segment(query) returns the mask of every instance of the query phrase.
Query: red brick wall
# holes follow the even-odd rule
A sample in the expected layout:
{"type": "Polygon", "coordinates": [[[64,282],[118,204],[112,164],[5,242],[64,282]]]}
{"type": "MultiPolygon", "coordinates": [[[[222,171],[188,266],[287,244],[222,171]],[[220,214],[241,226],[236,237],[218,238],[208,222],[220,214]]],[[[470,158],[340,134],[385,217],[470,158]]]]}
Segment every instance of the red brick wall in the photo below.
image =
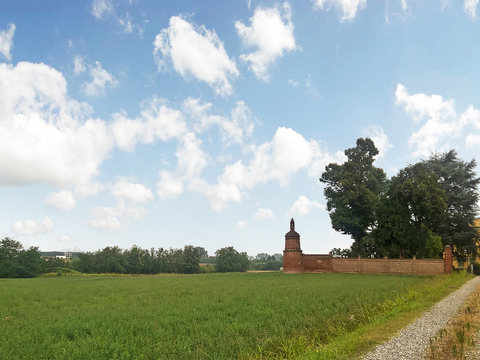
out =
{"type": "Polygon", "coordinates": [[[405,259],[402,260],[398,259],[355,259],[333,258],[332,261],[333,272],[350,273],[365,273],[417,275],[440,275],[445,273],[443,260],[421,259],[423,260],[405,259]]]}
{"type": "Polygon", "coordinates": [[[332,272],[332,258],[330,255],[310,254],[304,254],[303,256],[304,268],[304,272],[308,273],[325,272],[332,272]]]}

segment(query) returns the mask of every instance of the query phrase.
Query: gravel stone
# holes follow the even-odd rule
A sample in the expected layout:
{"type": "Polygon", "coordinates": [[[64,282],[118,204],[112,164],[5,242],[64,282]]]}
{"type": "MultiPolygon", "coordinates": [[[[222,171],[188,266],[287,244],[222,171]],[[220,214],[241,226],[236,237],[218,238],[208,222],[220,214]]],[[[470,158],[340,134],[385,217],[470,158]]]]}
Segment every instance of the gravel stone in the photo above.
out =
{"type": "Polygon", "coordinates": [[[438,331],[446,327],[447,322],[451,320],[457,313],[462,304],[466,301],[469,296],[480,284],[480,277],[476,277],[465,284],[458,290],[451,294],[427,311],[423,315],[397,334],[396,336],[389,341],[376,347],[373,351],[365,355],[362,359],[369,360],[420,360],[424,358],[424,353],[430,344],[430,339],[434,337],[438,331]]]}

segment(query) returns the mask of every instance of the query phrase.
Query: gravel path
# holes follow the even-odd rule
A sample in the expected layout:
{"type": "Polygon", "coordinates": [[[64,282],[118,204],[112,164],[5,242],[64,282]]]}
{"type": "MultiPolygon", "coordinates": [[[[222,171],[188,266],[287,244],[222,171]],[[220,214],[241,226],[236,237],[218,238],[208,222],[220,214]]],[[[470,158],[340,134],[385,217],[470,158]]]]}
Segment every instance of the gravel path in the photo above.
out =
{"type": "Polygon", "coordinates": [[[448,321],[452,319],[457,313],[461,305],[465,302],[468,297],[480,284],[480,276],[465,284],[458,290],[448,296],[428,311],[421,317],[399,332],[394,338],[387,342],[378,346],[371,352],[365,355],[362,359],[369,360],[409,360],[422,359],[424,351],[430,345],[430,340],[437,332],[445,327],[448,321]]]}

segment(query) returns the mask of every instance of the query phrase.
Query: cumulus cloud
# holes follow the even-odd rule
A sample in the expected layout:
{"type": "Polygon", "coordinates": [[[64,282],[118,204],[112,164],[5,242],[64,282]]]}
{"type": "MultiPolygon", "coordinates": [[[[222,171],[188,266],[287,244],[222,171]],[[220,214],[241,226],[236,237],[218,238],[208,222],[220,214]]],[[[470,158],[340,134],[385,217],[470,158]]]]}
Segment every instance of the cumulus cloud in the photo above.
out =
{"type": "Polygon", "coordinates": [[[194,122],[194,128],[197,133],[201,133],[212,126],[217,125],[220,129],[222,140],[225,145],[235,144],[243,144],[244,140],[250,137],[253,133],[257,121],[244,101],[237,101],[235,108],[232,109],[229,117],[211,114],[210,111],[212,107],[212,103],[203,103],[198,99],[189,98],[184,103],[184,110],[194,122]]]}
{"type": "Polygon", "coordinates": [[[113,196],[120,198],[135,204],[138,203],[145,203],[153,199],[153,195],[150,189],[140,184],[128,182],[128,179],[122,178],[113,185],[111,189],[113,196]]]}
{"type": "Polygon", "coordinates": [[[302,215],[302,216],[310,214],[312,210],[318,208],[323,209],[325,208],[321,204],[316,201],[312,201],[308,199],[308,198],[304,196],[300,196],[295,202],[290,210],[290,216],[295,214],[302,215]]]}
{"type": "Polygon", "coordinates": [[[24,224],[22,221],[18,221],[13,224],[11,230],[17,235],[27,235],[31,236],[50,232],[53,228],[53,223],[51,219],[46,216],[43,220],[41,225],[37,225],[35,221],[27,220],[24,224]]]}
{"type": "Polygon", "coordinates": [[[111,0],[93,0],[91,4],[91,12],[93,16],[97,19],[102,19],[104,16],[112,14],[114,9],[111,0]]]}
{"type": "Polygon", "coordinates": [[[278,58],[283,56],[284,52],[294,51],[299,49],[295,42],[295,38],[293,33],[294,27],[291,17],[292,13],[290,5],[286,1],[281,7],[277,6],[270,8],[265,8],[257,7],[253,15],[250,19],[250,26],[247,26],[238,20],[235,24],[238,34],[245,46],[257,48],[255,52],[241,55],[240,59],[245,62],[250,63],[250,68],[254,73],[256,77],[264,81],[268,81],[270,77],[268,71],[278,58]]]}
{"type": "Polygon", "coordinates": [[[259,208],[255,214],[254,217],[255,220],[266,219],[274,219],[275,217],[272,211],[272,210],[269,209],[259,208]]]}
{"type": "Polygon", "coordinates": [[[74,197],[71,191],[65,190],[59,192],[53,193],[49,193],[45,201],[45,204],[55,209],[60,210],[68,210],[72,209],[76,206],[76,202],[74,197]]]}
{"type": "Polygon", "coordinates": [[[67,235],[65,235],[61,237],[58,240],[58,242],[72,242],[75,240],[73,239],[69,236],[67,235]]]}
{"type": "Polygon", "coordinates": [[[318,177],[323,170],[325,165],[331,162],[344,162],[344,154],[339,152],[333,156],[321,149],[320,144],[313,140],[308,141],[301,135],[291,129],[279,127],[272,140],[251,148],[253,155],[249,162],[245,164],[242,159],[226,166],[223,173],[219,176],[217,184],[207,186],[215,196],[210,195],[209,200],[213,208],[218,211],[223,209],[229,202],[241,202],[246,192],[258,184],[270,181],[279,181],[280,185],[285,186],[289,181],[291,176],[303,169],[312,177],[318,177]]]}
{"type": "Polygon", "coordinates": [[[239,221],[236,225],[236,228],[240,229],[244,229],[248,227],[248,223],[243,221],[239,221]]]}
{"type": "Polygon", "coordinates": [[[467,14],[471,16],[472,20],[476,18],[476,9],[477,5],[479,2],[479,0],[465,0],[464,3],[464,9],[467,14]]]}
{"type": "Polygon", "coordinates": [[[389,140],[387,136],[381,127],[377,126],[373,126],[366,128],[362,131],[362,135],[371,139],[375,144],[380,153],[375,158],[384,158],[388,150],[393,147],[389,140]]]}
{"type": "Polygon", "coordinates": [[[94,182],[92,183],[88,183],[80,186],[76,186],[74,192],[74,196],[77,197],[81,198],[83,197],[95,195],[104,189],[104,185],[98,183],[98,182],[94,182]]]}
{"type": "MultiPolygon", "coordinates": [[[[395,93],[397,105],[403,105],[406,112],[413,119],[415,123],[423,123],[420,129],[412,134],[408,141],[408,146],[415,148],[413,156],[428,156],[431,152],[448,150],[450,147],[448,140],[454,138],[459,137],[464,127],[469,124],[473,125],[477,128],[480,128],[480,112],[472,106],[469,106],[463,114],[459,115],[456,112],[453,99],[444,100],[442,96],[434,94],[430,96],[422,93],[410,95],[404,85],[398,83],[395,93]]],[[[474,141],[474,135],[467,136],[467,145],[473,145],[474,141]]]]}
{"type": "Polygon", "coordinates": [[[103,121],[90,119],[91,108],[88,104],[75,101],[68,97],[66,80],[61,73],[46,65],[26,62],[20,62],[15,66],[0,63],[0,141],[3,149],[0,153],[0,185],[17,185],[44,182],[63,187],[87,184],[94,175],[98,174],[98,167],[106,158],[113,147],[113,143],[107,127],[103,121]]]}
{"type": "Polygon", "coordinates": [[[166,71],[171,63],[173,69],[185,78],[189,76],[206,83],[213,88],[216,93],[222,96],[232,95],[233,91],[230,81],[236,79],[239,75],[235,62],[229,58],[221,41],[214,30],[209,30],[204,26],[197,26],[183,18],[178,16],[171,16],[168,28],[162,30],[155,38],[153,54],[158,67],[159,71],[166,71]]]}
{"type": "MultiPolygon", "coordinates": [[[[342,21],[354,19],[358,10],[366,7],[367,0],[314,0],[314,8],[318,10],[329,10],[333,6],[339,10],[344,14],[341,19],[342,21]]],[[[403,0],[402,2],[402,8],[404,5],[403,0]]]]}
{"type": "Polygon", "coordinates": [[[138,143],[150,144],[158,139],[164,141],[174,138],[178,138],[186,132],[187,128],[183,114],[180,111],[169,108],[165,100],[155,97],[142,103],[142,109],[140,115],[134,119],[129,119],[124,112],[113,114],[112,130],[115,141],[118,147],[125,151],[133,151],[138,143]]]}
{"type": "Polygon", "coordinates": [[[96,207],[90,210],[90,213],[94,219],[90,221],[90,226],[95,229],[100,230],[113,230],[123,228],[133,220],[137,220],[149,212],[144,207],[137,204],[144,204],[153,200],[153,195],[150,189],[141,184],[129,182],[126,178],[122,178],[110,187],[112,194],[117,200],[117,205],[112,207],[96,207]]]}
{"type": "Polygon", "coordinates": [[[206,192],[206,186],[204,181],[201,181],[199,176],[207,164],[207,155],[202,149],[202,141],[196,137],[195,133],[189,132],[182,136],[180,140],[175,154],[178,160],[175,173],[164,170],[160,171],[160,180],[157,186],[157,194],[162,199],[173,197],[180,194],[184,188],[184,183],[189,183],[193,190],[202,192],[206,192]]]}
{"type": "Polygon", "coordinates": [[[81,85],[81,90],[88,96],[99,96],[105,94],[106,87],[114,88],[114,87],[118,86],[118,82],[114,76],[104,69],[102,67],[100,62],[95,61],[96,67],[90,66],[89,73],[91,77],[91,82],[86,82],[81,85]]]}
{"type": "Polygon", "coordinates": [[[15,24],[10,24],[8,30],[1,30],[0,33],[0,54],[1,54],[9,61],[11,61],[11,49],[13,45],[13,38],[16,28],[15,24]]]}
{"type": "Polygon", "coordinates": [[[85,62],[84,61],[85,59],[86,58],[79,55],[75,55],[74,60],[74,75],[76,76],[80,74],[85,72],[86,70],[85,62]]]}

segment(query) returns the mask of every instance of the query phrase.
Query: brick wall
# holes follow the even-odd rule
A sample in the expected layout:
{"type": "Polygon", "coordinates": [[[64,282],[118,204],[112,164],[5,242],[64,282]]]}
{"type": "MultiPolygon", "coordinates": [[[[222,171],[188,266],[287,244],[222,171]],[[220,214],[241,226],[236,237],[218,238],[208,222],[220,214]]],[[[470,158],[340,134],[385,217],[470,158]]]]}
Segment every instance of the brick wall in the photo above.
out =
{"type": "Polygon", "coordinates": [[[445,265],[444,260],[422,259],[423,260],[411,259],[363,259],[359,258],[355,259],[332,258],[332,272],[351,273],[366,273],[408,275],[440,275],[445,274],[445,265]]]}
{"type": "Polygon", "coordinates": [[[300,251],[284,251],[284,273],[320,273],[327,272],[350,273],[392,274],[393,275],[442,275],[449,272],[447,261],[440,259],[423,259],[419,260],[415,258],[411,259],[391,259],[349,258],[334,258],[330,255],[316,254],[304,254],[300,251]]]}
{"type": "Polygon", "coordinates": [[[304,268],[304,272],[308,273],[325,272],[332,272],[332,258],[330,255],[310,254],[304,254],[303,256],[304,268]]]}

